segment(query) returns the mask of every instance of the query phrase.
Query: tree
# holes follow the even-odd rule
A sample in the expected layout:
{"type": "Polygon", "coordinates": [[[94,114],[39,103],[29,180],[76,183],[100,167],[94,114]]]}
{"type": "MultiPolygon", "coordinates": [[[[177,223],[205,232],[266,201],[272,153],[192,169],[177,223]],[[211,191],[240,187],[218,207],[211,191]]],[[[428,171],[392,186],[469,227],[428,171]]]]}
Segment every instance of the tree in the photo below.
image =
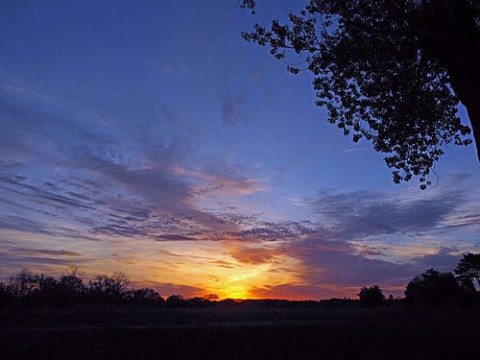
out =
{"type": "Polygon", "coordinates": [[[362,287],[358,295],[360,303],[363,305],[368,306],[374,306],[383,304],[385,300],[385,297],[383,291],[376,285],[374,285],[370,287],[362,287]]]}
{"type": "Polygon", "coordinates": [[[15,273],[9,278],[9,282],[7,286],[7,290],[13,297],[18,298],[27,298],[31,296],[38,288],[37,276],[27,269],[25,268],[15,273]]]}
{"type": "Polygon", "coordinates": [[[466,253],[459,262],[455,270],[454,271],[460,281],[475,280],[480,288],[480,254],[466,253]]]}
{"type": "Polygon", "coordinates": [[[183,306],[185,302],[184,298],[180,295],[170,295],[166,300],[166,306],[169,307],[179,307],[183,306]]]}
{"type": "Polygon", "coordinates": [[[54,277],[42,274],[38,275],[35,275],[35,281],[37,285],[38,283],[38,288],[36,292],[36,300],[40,303],[46,304],[50,304],[57,303],[59,299],[58,282],[54,277]]]}
{"type": "Polygon", "coordinates": [[[104,275],[97,275],[94,280],[89,282],[89,291],[91,295],[99,300],[107,300],[116,302],[124,300],[126,294],[126,290],[129,283],[128,277],[122,272],[114,272],[112,276],[104,275]]]}
{"type": "Polygon", "coordinates": [[[159,293],[152,289],[147,287],[144,288],[136,289],[130,292],[131,299],[133,303],[138,304],[160,304],[164,302],[163,298],[159,295],[159,293]]]}
{"type": "MultiPolygon", "coordinates": [[[[338,126],[346,135],[352,134],[354,143],[363,138],[372,141],[375,151],[386,154],[384,160],[393,173],[394,182],[408,181],[418,175],[422,190],[431,184],[429,176],[435,163],[443,153],[443,146],[452,142],[457,145],[469,145],[470,128],[462,124],[457,114],[457,106],[460,100],[467,109],[477,147],[477,153],[480,160],[480,2],[476,0],[311,0],[298,14],[290,13],[287,25],[274,19],[269,29],[256,24],[253,32],[243,34],[244,39],[269,47],[272,55],[279,59],[284,59],[288,50],[305,56],[306,69],[314,75],[313,85],[318,99],[317,106],[326,105],[329,115],[328,121],[338,126]]],[[[243,0],[242,7],[254,9],[256,0],[243,0]]],[[[295,66],[288,66],[287,70],[297,75],[302,69],[295,66]]]]}
{"type": "Polygon", "coordinates": [[[78,267],[74,266],[70,266],[68,270],[60,277],[58,285],[63,300],[70,302],[84,294],[86,290],[86,287],[83,282],[79,275],[79,271],[78,267]]]}
{"type": "Polygon", "coordinates": [[[204,298],[206,300],[210,302],[215,302],[219,300],[219,296],[216,294],[212,293],[212,294],[205,295],[204,298]]]}
{"type": "Polygon", "coordinates": [[[417,276],[408,283],[405,293],[407,302],[410,304],[421,305],[438,305],[444,303],[452,303],[460,294],[462,290],[452,273],[441,273],[431,268],[419,276],[417,276]]]}
{"type": "Polygon", "coordinates": [[[2,282],[0,282],[0,309],[2,309],[8,302],[10,298],[10,295],[7,289],[7,286],[2,282]]]}

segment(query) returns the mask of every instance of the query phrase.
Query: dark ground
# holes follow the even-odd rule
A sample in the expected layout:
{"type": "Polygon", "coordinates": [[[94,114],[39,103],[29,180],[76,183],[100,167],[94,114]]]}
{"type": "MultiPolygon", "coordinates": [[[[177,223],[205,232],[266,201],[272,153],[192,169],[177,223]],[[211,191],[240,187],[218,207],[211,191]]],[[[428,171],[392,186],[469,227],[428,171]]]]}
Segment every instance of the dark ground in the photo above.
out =
{"type": "Polygon", "coordinates": [[[183,308],[179,309],[151,308],[105,308],[83,307],[65,310],[42,310],[4,311],[0,313],[0,359],[182,359],[297,359],[301,360],[314,359],[389,359],[430,360],[479,359],[480,308],[463,308],[409,309],[402,307],[354,308],[308,308],[304,309],[286,308],[183,308]]]}

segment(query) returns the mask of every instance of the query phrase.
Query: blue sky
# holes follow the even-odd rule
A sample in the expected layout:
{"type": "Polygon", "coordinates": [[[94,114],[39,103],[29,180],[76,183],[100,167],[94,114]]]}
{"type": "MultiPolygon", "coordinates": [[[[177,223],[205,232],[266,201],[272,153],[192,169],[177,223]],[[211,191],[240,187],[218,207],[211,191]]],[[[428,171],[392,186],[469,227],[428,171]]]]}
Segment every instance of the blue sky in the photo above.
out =
{"type": "Polygon", "coordinates": [[[61,273],[69,264],[77,264],[86,276],[124,270],[135,284],[153,286],[164,295],[179,293],[189,296],[215,292],[222,297],[274,297],[299,298],[354,297],[360,286],[378,284],[388,293],[401,294],[409,278],[430,267],[451,271],[463,252],[478,252],[480,227],[480,172],[473,145],[466,148],[449,147],[436,169],[432,187],[422,192],[417,181],[395,186],[380,154],[374,153],[369,142],[354,143],[326,121],[326,110],[316,107],[310,78],[306,73],[295,76],[285,72],[286,62],[273,59],[267,49],[243,42],[240,31],[250,29],[255,21],[264,22],[289,10],[287,2],[262,1],[255,16],[240,10],[235,0],[189,1],[10,1],[0,4],[0,265],[2,278],[25,266],[37,272],[61,273]]]}

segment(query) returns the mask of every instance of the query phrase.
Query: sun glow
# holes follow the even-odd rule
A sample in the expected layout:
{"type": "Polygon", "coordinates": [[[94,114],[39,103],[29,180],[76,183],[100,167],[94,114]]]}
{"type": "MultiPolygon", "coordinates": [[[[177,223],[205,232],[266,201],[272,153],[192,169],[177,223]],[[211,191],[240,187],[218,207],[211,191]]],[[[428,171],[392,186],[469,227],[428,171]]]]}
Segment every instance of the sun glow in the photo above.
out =
{"type": "Polygon", "coordinates": [[[222,299],[227,299],[225,298],[234,299],[248,299],[253,297],[250,295],[247,287],[243,285],[233,285],[235,286],[227,287],[224,289],[225,295],[220,297],[222,299]]]}
{"type": "Polygon", "coordinates": [[[246,270],[241,269],[239,274],[236,274],[232,275],[225,280],[228,283],[233,283],[238,282],[257,277],[258,276],[267,271],[271,268],[271,264],[265,264],[256,267],[252,269],[244,269],[246,270]]]}
{"type": "MultiPolygon", "coordinates": [[[[244,246],[229,241],[177,242],[161,242],[152,246],[151,242],[137,241],[134,246],[129,243],[123,243],[130,257],[122,270],[131,276],[136,282],[143,283],[158,290],[161,296],[168,296],[174,294],[179,294],[185,297],[202,297],[208,294],[215,294],[221,299],[253,299],[266,296],[258,295],[267,293],[270,289],[287,284],[300,283],[302,275],[302,265],[299,260],[279,252],[273,247],[254,248],[250,245],[244,246]]],[[[115,264],[107,264],[106,266],[114,268],[115,264]]]]}

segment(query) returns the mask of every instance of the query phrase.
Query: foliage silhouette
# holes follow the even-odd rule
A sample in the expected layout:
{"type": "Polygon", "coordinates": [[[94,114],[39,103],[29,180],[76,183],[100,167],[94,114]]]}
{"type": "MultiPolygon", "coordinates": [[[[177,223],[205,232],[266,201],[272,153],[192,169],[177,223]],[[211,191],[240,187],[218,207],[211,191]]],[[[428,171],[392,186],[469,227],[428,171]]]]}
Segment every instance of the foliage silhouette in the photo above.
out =
{"type": "MultiPolygon", "coordinates": [[[[400,305],[405,301],[391,297],[386,302],[384,294],[378,285],[360,288],[358,301],[349,299],[305,300],[260,299],[258,300],[220,299],[214,294],[209,294],[202,297],[185,298],[180,295],[171,295],[164,299],[156,290],[149,288],[134,289],[129,287],[128,276],[121,272],[115,272],[111,275],[97,275],[86,285],[79,275],[78,269],[72,267],[58,278],[43,274],[36,274],[27,269],[22,269],[14,274],[4,283],[0,282],[0,308],[19,308],[32,306],[49,307],[55,308],[76,305],[99,305],[179,308],[190,307],[222,307],[285,308],[329,308],[385,305],[388,307],[400,305]]],[[[443,273],[430,269],[410,281],[405,292],[407,303],[411,305],[436,305],[445,303],[453,305],[475,305],[480,299],[471,278],[467,276],[459,276],[455,278],[452,273],[443,273]]],[[[471,259],[467,253],[462,260],[471,259]]]]}
{"type": "Polygon", "coordinates": [[[203,297],[195,297],[187,299],[180,295],[174,295],[164,298],[156,291],[150,288],[133,289],[128,287],[128,278],[123,272],[116,272],[111,275],[97,275],[86,284],[80,276],[77,268],[71,267],[58,278],[43,274],[36,274],[27,269],[23,269],[13,274],[6,283],[0,283],[0,308],[18,308],[32,306],[51,307],[56,308],[77,305],[101,305],[147,307],[165,307],[172,308],[195,307],[220,307],[291,308],[309,308],[322,307],[326,308],[339,307],[348,307],[359,302],[349,299],[334,299],[317,301],[311,300],[295,301],[275,299],[249,300],[227,299],[220,300],[217,294],[208,294],[203,297]]]}
{"type": "Polygon", "coordinates": [[[126,294],[126,289],[129,283],[128,277],[124,273],[120,272],[114,272],[112,276],[104,275],[97,275],[94,280],[89,282],[89,293],[95,298],[99,301],[120,302],[125,298],[126,294]]]}
{"type": "Polygon", "coordinates": [[[154,290],[150,288],[139,288],[141,289],[136,289],[131,292],[132,300],[133,302],[137,304],[152,305],[163,305],[165,301],[164,300],[160,295],[159,293],[154,290]]]}
{"type": "Polygon", "coordinates": [[[365,306],[375,306],[383,304],[385,301],[385,297],[383,292],[379,287],[378,285],[374,285],[370,287],[362,287],[358,295],[360,303],[361,304],[365,306]]]}
{"type": "Polygon", "coordinates": [[[68,271],[60,277],[58,284],[58,290],[62,299],[64,304],[70,304],[75,301],[75,299],[79,298],[85,295],[87,288],[83,281],[80,277],[78,268],[73,266],[68,269],[68,271]]]}
{"type": "MultiPolygon", "coordinates": [[[[459,100],[466,106],[477,145],[477,153],[480,160],[480,3],[476,0],[392,0],[378,1],[332,0],[311,0],[298,14],[290,13],[287,25],[274,20],[269,28],[256,24],[253,32],[243,34],[244,39],[269,47],[272,55],[279,59],[284,59],[288,51],[304,54],[306,67],[314,76],[314,88],[318,99],[317,106],[326,105],[329,113],[328,121],[338,126],[346,135],[351,134],[355,143],[362,138],[372,141],[375,150],[386,154],[384,159],[388,167],[392,169],[394,182],[408,181],[414,176],[418,176],[422,190],[431,184],[429,177],[446,144],[467,145],[472,141],[467,135],[472,131],[462,124],[457,114],[459,100]]],[[[243,0],[242,7],[255,9],[256,0],[243,0]]],[[[288,66],[287,70],[295,74],[303,70],[295,66],[288,66]]]]}
{"type": "Polygon", "coordinates": [[[440,304],[457,305],[472,303],[473,299],[471,289],[468,283],[458,283],[453,274],[449,272],[445,273],[438,272],[432,268],[411,280],[408,284],[405,292],[406,300],[409,305],[431,305],[435,306],[440,304]]]}
{"type": "Polygon", "coordinates": [[[476,280],[478,286],[480,287],[480,254],[467,253],[463,255],[462,259],[459,262],[455,270],[454,271],[457,276],[461,281],[465,282],[476,280]]]}
{"type": "Polygon", "coordinates": [[[180,295],[170,295],[166,300],[166,306],[169,307],[179,307],[184,305],[184,300],[182,296],[180,295]]]}
{"type": "Polygon", "coordinates": [[[9,282],[7,286],[7,291],[15,298],[22,298],[24,299],[32,295],[37,288],[38,290],[38,284],[35,276],[29,269],[23,268],[18,272],[14,274],[10,277],[9,282]]]}

